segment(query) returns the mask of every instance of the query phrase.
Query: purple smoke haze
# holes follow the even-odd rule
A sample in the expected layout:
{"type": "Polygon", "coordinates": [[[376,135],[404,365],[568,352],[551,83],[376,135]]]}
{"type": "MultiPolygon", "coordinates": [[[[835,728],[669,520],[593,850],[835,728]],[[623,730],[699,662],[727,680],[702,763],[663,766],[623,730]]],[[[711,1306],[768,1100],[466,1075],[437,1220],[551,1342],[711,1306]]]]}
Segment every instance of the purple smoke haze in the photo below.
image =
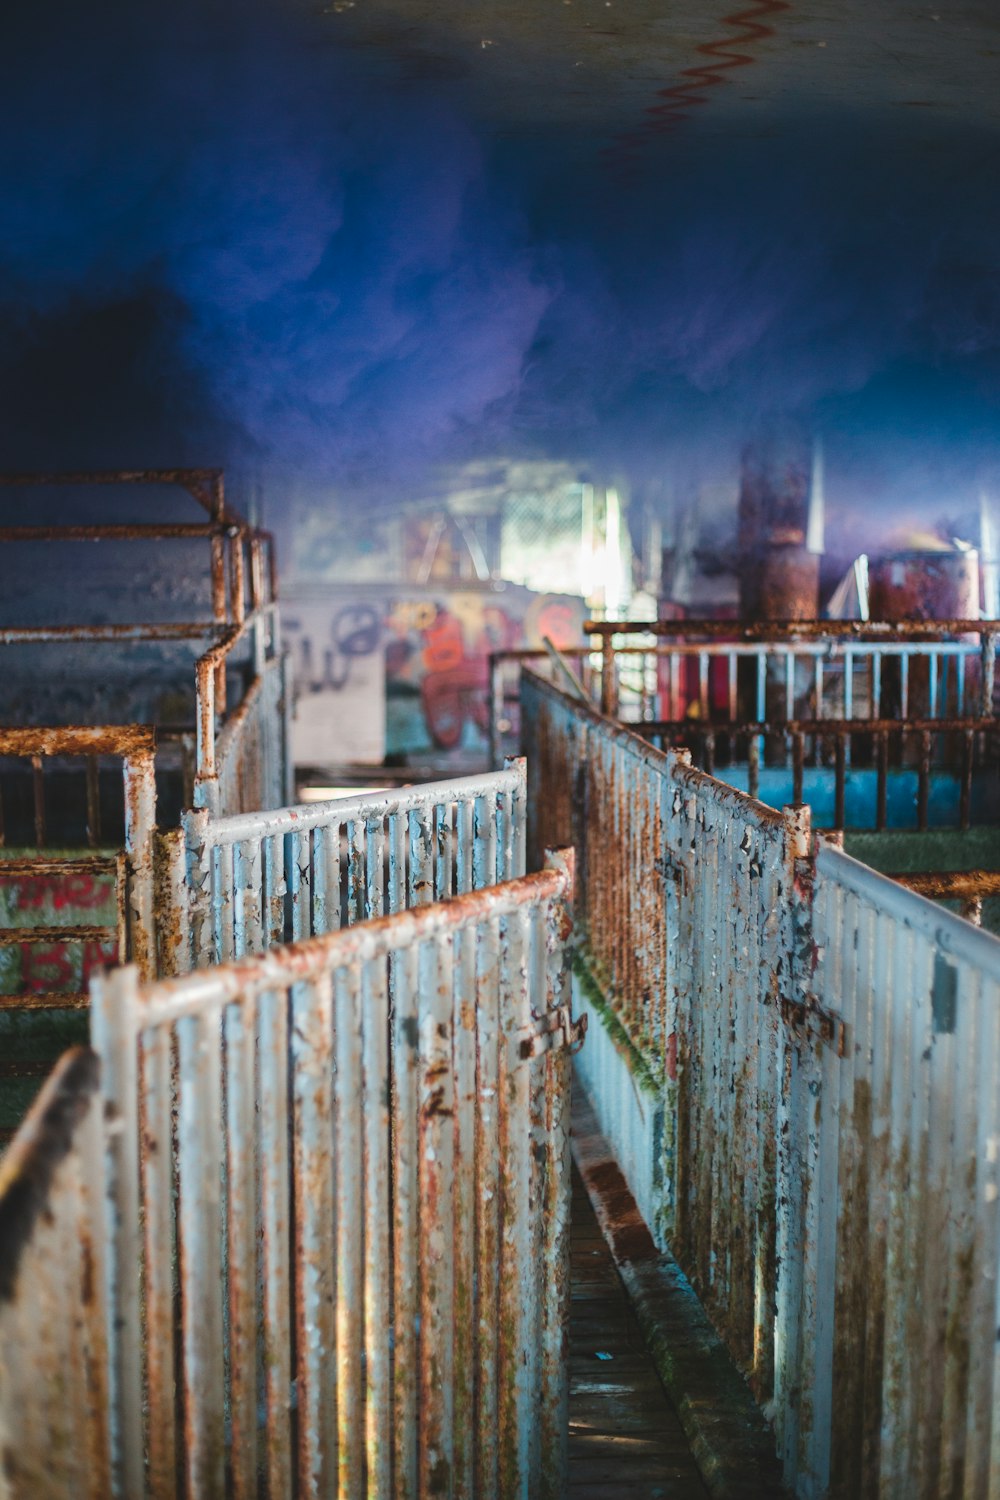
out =
{"type": "Polygon", "coordinates": [[[479,454],[542,454],[612,468],[654,488],[668,472],[682,485],[732,468],[747,431],[779,412],[823,428],[845,507],[863,504],[866,483],[886,508],[922,492],[944,504],[948,487],[963,493],[997,466],[996,402],[1000,389],[1000,211],[994,190],[996,143],[971,128],[941,127],[933,153],[913,128],[873,134],[868,120],[789,109],[765,134],[713,136],[679,130],[650,149],[635,180],[611,181],[593,150],[539,151],[529,135],[490,140],[455,96],[400,79],[388,62],[337,50],[326,18],[273,3],[103,6],[98,16],[57,3],[4,17],[4,53],[18,62],[0,105],[0,360],[8,463],[207,461],[277,464],[394,500],[427,463],[479,454]]]}

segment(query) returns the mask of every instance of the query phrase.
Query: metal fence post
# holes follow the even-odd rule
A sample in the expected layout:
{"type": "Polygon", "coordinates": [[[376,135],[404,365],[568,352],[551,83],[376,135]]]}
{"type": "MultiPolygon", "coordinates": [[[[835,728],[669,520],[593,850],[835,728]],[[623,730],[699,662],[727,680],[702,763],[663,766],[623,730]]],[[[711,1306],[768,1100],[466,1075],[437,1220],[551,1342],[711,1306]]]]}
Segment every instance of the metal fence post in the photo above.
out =
{"type": "Polygon", "coordinates": [[[517,783],[511,795],[510,810],[511,818],[512,862],[506,878],[517,878],[524,875],[526,871],[527,770],[527,762],[524,756],[505,758],[504,769],[514,772],[517,777],[517,783]]]}
{"type": "Polygon", "coordinates": [[[196,767],[194,794],[196,806],[218,811],[218,787],[215,751],[216,725],[216,685],[215,670],[210,653],[206,654],[196,663],[196,767]]]}
{"type": "Polygon", "coordinates": [[[139,1196],[138,1043],[139,971],[134,964],[93,976],[90,987],[92,1044],[100,1059],[105,1125],[108,1339],[110,1354],[111,1421],[115,1495],[130,1500],[143,1494],[143,1380],[142,1375],[140,1270],[142,1251],[139,1196]]]}
{"type": "MultiPolygon", "coordinates": [[[[542,1340],[540,1382],[541,1495],[548,1500],[560,1500],[566,1490],[568,1467],[568,1325],[570,1284],[570,1176],[569,1119],[571,1068],[568,1049],[559,1045],[544,1057],[544,1126],[545,1160],[542,1199],[542,1340]]],[[[571,929],[575,870],[575,850],[546,851],[545,867],[565,874],[567,885],[565,897],[546,906],[544,923],[545,1009],[551,1014],[567,1004],[570,996],[569,972],[564,945],[571,929]]]]}
{"type": "Polygon", "coordinates": [[[995,682],[997,642],[997,633],[991,630],[984,630],[981,637],[982,687],[980,714],[983,718],[992,718],[995,682]]]}
{"type": "Polygon", "coordinates": [[[617,664],[613,636],[609,633],[602,635],[601,712],[607,717],[613,718],[617,716],[618,702],[617,664]]]}
{"type": "Polygon", "coordinates": [[[279,761],[284,799],[289,804],[294,800],[295,790],[295,776],[290,747],[291,741],[291,726],[294,715],[294,688],[290,653],[275,643],[275,652],[280,653],[281,691],[281,724],[282,728],[279,761]]]}
{"type": "Polygon", "coordinates": [[[158,835],[157,842],[156,877],[157,954],[159,975],[166,977],[187,973],[191,967],[191,946],[189,892],[186,876],[187,858],[185,831],[183,826],[158,835]]]}
{"type": "Polygon", "coordinates": [[[155,978],[156,955],[154,896],[154,842],[156,807],[154,748],[150,746],[127,755],[124,765],[125,819],[125,849],[128,863],[131,955],[144,979],[155,978]]]}
{"type": "Polygon", "coordinates": [[[782,1091],[779,1106],[777,1181],[777,1259],[780,1266],[776,1315],[775,1407],[779,1415],[779,1438],[787,1484],[806,1483],[809,1493],[823,1494],[828,1477],[832,1382],[832,1321],[834,1230],[823,1214],[823,1203],[830,1190],[824,1176],[836,1161],[824,1140],[835,1121],[836,1100],[825,1096],[823,1042],[810,1020],[812,965],[812,881],[803,867],[812,852],[810,809],[796,804],[782,809],[786,824],[784,869],[785,897],[781,942],[785,979],[782,987],[781,1062],[782,1091]]]}
{"type": "Polygon", "coordinates": [[[186,877],[189,905],[190,964],[198,966],[213,962],[216,957],[212,918],[212,850],[208,835],[210,815],[206,808],[199,808],[182,814],[182,828],[185,840],[186,877]]]}
{"type": "Polygon", "coordinates": [[[501,722],[504,712],[504,663],[497,653],[491,653],[489,659],[489,752],[491,769],[498,769],[501,761],[501,722]]]}
{"type": "Polygon", "coordinates": [[[669,751],[668,770],[661,783],[661,810],[664,919],[664,946],[662,1047],[664,1090],[664,1122],[662,1156],[663,1182],[660,1206],[660,1229],[671,1240],[684,1216],[678,1206],[678,1189],[685,1168],[680,1158],[685,1137],[680,1117],[684,1097],[681,1081],[687,1050],[692,960],[690,943],[684,943],[683,924],[685,919],[684,900],[689,894],[685,869],[680,857],[685,806],[685,796],[676,778],[677,769],[690,766],[690,751],[669,751]]]}

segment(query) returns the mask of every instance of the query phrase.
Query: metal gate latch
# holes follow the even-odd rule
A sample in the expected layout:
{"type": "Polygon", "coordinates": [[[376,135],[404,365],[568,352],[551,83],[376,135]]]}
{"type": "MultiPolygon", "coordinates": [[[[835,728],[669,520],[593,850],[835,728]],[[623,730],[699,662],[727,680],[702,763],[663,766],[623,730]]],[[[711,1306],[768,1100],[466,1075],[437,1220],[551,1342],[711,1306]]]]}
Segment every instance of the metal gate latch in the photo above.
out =
{"type": "Polygon", "coordinates": [[[523,1029],[512,1038],[517,1046],[518,1056],[523,1060],[530,1059],[556,1047],[567,1046],[571,1054],[580,1050],[586,1033],[588,1017],[585,1013],[573,1019],[570,1004],[565,1004],[547,1013],[536,1021],[533,1027],[523,1029]]]}

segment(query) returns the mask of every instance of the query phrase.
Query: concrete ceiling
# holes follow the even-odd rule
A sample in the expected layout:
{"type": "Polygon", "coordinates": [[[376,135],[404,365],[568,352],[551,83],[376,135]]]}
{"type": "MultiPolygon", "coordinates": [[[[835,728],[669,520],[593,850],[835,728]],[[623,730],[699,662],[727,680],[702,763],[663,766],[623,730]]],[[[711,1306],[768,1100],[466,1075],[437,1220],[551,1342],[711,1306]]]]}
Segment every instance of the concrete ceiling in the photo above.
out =
{"type": "Polygon", "coordinates": [[[568,134],[624,157],[652,148],[681,123],[693,134],[770,130],[780,121],[850,115],[877,131],[920,140],[961,126],[994,131],[1000,123],[1000,6],[970,0],[835,0],[804,4],[765,0],[665,3],[661,0],[391,0],[331,0],[324,10],[338,42],[398,70],[401,77],[429,81],[498,133],[568,134]]]}

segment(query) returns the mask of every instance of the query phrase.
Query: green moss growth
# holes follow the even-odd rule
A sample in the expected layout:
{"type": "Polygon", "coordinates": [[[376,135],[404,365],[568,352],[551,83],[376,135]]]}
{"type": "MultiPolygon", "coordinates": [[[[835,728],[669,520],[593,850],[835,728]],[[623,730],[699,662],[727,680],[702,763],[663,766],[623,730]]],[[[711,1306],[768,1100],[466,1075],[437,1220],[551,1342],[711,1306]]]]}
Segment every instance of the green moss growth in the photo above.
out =
{"type": "Polygon", "coordinates": [[[585,998],[597,1015],[616,1050],[624,1057],[630,1072],[638,1087],[657,1101],[662,1098],[662,1084],[650,1062],[632,1041],[622,1021],[613,1008],[597,978],[586,954],[578,946],[573,953],[573,973],[585,998]]]}

